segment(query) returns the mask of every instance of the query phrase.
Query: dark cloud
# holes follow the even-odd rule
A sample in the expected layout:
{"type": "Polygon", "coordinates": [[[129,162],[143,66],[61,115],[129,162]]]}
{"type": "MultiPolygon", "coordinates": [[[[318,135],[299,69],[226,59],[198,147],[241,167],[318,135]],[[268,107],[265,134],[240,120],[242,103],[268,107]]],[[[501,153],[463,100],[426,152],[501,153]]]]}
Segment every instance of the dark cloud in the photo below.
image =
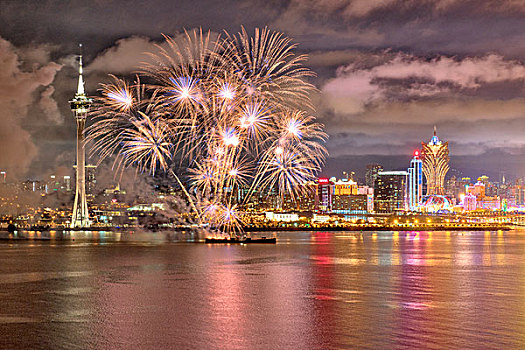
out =
{"type": "Polygon", "coordinates": [[[0,121],[1,125],[0,132],[0,168],[7,171],[12,176],[23,175],[38,152],[30,134],[23,123],[31,106],[36,100],[37,93],[42,86],[46,89],[41,93],[40,103],[48,114],[54,114],[56,110],[50,96],[53,91],[52,84],[56,74],[62,66],[53,62],[35,62],[30,70],[22,70],[20,59],[15,48],[7,41],[0,38],[0,121]]]}

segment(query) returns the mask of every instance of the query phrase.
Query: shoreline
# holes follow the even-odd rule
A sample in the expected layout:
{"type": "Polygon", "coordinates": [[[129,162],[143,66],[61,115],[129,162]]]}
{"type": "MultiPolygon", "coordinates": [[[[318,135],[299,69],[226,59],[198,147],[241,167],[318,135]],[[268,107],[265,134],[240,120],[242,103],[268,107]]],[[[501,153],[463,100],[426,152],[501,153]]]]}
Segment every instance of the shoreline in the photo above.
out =
{"type": "Polygon", "coordinates": [[[507,231],[515,229],[517,228],[512,225],[487,225],[475,226],[471,225],[459,226],[435,225],[429,226],[387,226],[389,225],[376,226],[362,225],[364,226],[340,227],[334,227],[330,226],[326,227],[252,227],[244,227],[245,232],[267,232],[276,231],[280,232],[287,231],[351,231],[355,232],[366,231],[507,231]]]}

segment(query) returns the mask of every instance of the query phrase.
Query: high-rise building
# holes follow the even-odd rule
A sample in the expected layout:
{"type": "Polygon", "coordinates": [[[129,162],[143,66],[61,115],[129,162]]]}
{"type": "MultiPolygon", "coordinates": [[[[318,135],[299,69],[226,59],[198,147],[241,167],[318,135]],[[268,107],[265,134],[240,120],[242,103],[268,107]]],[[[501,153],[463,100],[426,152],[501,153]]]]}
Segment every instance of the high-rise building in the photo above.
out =
{"type": "Polygon", "coordinates": [[[517,179],[514,186],[513,185],[512,191],[514,192],[514,196],[516,200],[516,204],[522,206],[525,202],[525,182],[523,178],[519,179],[517,179]]]}
{"type": "Polygon", "coordinates": [[[351,180],[344,179],[339,181],[334,181],[332,185],[331,211],[337,213],[343,214],[358,213],[365,213],[367,210],[367,194],[358,194],[358,186],[356,182],[351,180]]]}
{"type": "Polygon", "coordinates": [[[358,189],[358,195],[366,195],[367,201],[367,212],[371,214],[374,210],[374,190],[372,187],[366,186],[359,186],[358,189]]]}
{"type": "Polygon", "coordinates": [[[434,127],[434,134],[429,143],[422,143],[422,151],[421,155],[423,167],[423,172],[426,179],[427,190],[426,195],[445,195],[444,182],[445,176],[449,169],[449,155],[448,142],[441,142],[437,136],[436,127],[434,127]]]}
{"type": "Polygon", "coordinates": [[[337,195],[352,195],[357,194],[358,188],[358,187],[357,183],[351,180],[342,180],[340,181],[335,181],[332,183],[333,189],[332,193],[334,196],[337,195]]]}
{"type": "Polygon", "coordinates": [[[385,172],[379,172],[375,181],[374,194],[374,211],[377,213],[388,213],[405,210],[407,209],[407,193],[408,177],[409,173],[405,171],[387,171],[385,172]]]}
{"type": "Polygon", "coordinates": [[[84,89],[82,59],[82,55],[79,56],[79,77],[77,91],[74,98],[70,102],[70,106],[74,114],[77,126],[77,143],[76,147],[77,151],[76,168],[76,190],[72,216],[71,225],[72,228],[79,227],[89,227],[90,225],[86,194],[85,153],[84,131],[88,110],[93,100],[86,96],[84,89]]]}
{"type": "Polygon", "coordinates": [[[328,178],[319,178],[318,180],[316,200],[316,209],[325,212],[331,211],[332,196],[333,184],[328,178]]]}
{"type": "Polygon", "coordinates": [[[423,179],[422,168],[422,162],[419,157],[419,152],[417,149],[414,153],[414,156],[410,163],[410,168],[408,168],[408,205],[410,210],[414,211],[418,210],[420,204],[422,200],[423,179]]]}
{"type": "Polygon", "coordinates": [[[367,213],[368,209],[368,196],[365,194],[353,194],[351,195],[334,195],[332,199],[332,208],[331,212],[341,214],[348,214],[367,213]]]}
{"type": "Polygon", "coordinates": [[[365,186],[358,186],[357,182],[343,179],[338,180],[335,177],[331,178],[319,178],[317,183],[316,200],[315,198],[316,210],[341,214],[360,214],[373,212],[374,206],[373,207],[374,192],[372,188],[365,186]]]}
{"type": "Polygon", "coordinates": [[[374,183],[378,173],[379,172],[383,170],[383,166],[379,164],[373,163],[374,164],[369,164],[366,166],[365,181],[366,186],[373,188],[374,188],[374,183]]]}

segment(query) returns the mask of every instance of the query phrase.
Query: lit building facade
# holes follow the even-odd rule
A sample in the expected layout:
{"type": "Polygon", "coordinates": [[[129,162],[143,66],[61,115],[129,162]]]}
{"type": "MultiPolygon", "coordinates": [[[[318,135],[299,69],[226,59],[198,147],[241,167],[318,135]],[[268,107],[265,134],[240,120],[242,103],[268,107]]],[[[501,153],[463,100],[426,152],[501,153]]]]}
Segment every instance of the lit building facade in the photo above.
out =
{"type": "Polygon", "coordinates": [[[265,218],[270,221],[288,222],[292,222],[299,221],[299,215],[296,213],[284,213],[266,212],[265,214],[265,218]]]}
{"type": "Polygon", "coordinates": [[[375,182],[374,193],[374,211],[377,213],[389,213],[406,210],[408,205],[407,197],[408,177],[409,173],[405,171],[387,171],[385,172],[379,172],[375,182]]]}
{"type": "Polygon", "coordinates": [[[372,187],[366,186],[359,186],[358,189],[358,195],[366,195],[367,207],[366,209],[368,213],[373,213],[374,211],[374,190],[372,187]]]}
{"type": "Polygon", "coordinates": [[[477,206],[477,201],[476,196],[471,193],[469,193],[465,195],[463,199],[463,209],[466,211],[471,211],[476,210],[477,206]]]}
{"type": "Polygon", "coordinates": [[[318,180],[316,200],[316,209],[324,212],[331,211],[332,193],[332,187],[333,183],[327,178],[319,178],[318,180]]]}
{"type": "Polygon", "coordinates": [[[331,211],[337,213],[349,213],[353,211],[360,212],[366,211],[366,196],[363,201],[363,196],[358,196],[358,187],[357,183],[351,180],[334,181],[333,183],[332,196],[331,211]]]}
{"type": "Polygon", "coordinates": [[[410,168],[408,168],[408,206],[411,211],[417,211],[422,200],[423,183],[422,162],[419,157],[419,151],[414,151],[414,156],[410,163],[410,168]]]}
{"type": "Polygon", "coordinates": [[[363,194],[352,194],[350,195],[341,195],[333,196],[332,207],[332,212],[334,213],[343,214],[368,213],[368,199],[367,195],[363,194]]]}
{"type": "Polygon", "coordinates": [[[449,168],[449,155],[448,142],[441,142],[437,136],[436,128],[434,126],[434,134],[429,143],[422,143],[422,151],[421,155],[422,161],[422,167],[426,180],[427,190],[426,195],[445,195],[444,180],[449,168]]]}
{"type": "Polygon", "coordinates": [[[373,211],[374,206],[373,202],[374,196],[374,192],[372,188],[365,186],[358,186],[357,182],[350,180],[337,180],[334,178],[318,178],[316,197],[316,210],[323,212],[329,212],[341,214],[348,214],[369,213],[373,211]]]}
{"type": "Polygon", "coordinates": [[[347,195],[353,195],[357,194],[358,190],[358,186],[356,182],[350,180],[348,181],[337,181],[333,182],[333,194],[334,196],[347,195]]]}

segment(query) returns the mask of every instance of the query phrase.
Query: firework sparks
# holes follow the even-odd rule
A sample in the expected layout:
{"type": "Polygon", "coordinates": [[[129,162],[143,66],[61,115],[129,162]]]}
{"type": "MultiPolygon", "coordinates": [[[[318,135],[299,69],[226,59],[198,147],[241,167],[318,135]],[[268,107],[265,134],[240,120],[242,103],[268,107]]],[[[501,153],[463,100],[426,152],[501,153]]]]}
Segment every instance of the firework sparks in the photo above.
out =
{"type": "Polygon", "coordinates": [[[110,76],[113,78],[114,82],[113,84],[102,84],[102,89],[101,89],[107,98],[106,102],[110,108],[114,109],[121,112],[128,112],[133,105],[134,101],[133,97],[133,93],[129,85],[125,81],[121,80],[114,76],[110,76]]]}

